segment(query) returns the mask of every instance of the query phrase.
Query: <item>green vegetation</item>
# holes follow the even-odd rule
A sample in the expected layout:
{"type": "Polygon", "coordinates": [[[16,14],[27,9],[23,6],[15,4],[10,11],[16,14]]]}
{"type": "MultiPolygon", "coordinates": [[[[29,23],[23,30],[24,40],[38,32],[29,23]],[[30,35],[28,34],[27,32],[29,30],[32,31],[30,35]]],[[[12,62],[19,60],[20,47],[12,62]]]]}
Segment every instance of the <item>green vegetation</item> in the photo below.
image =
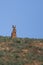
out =
{"type": "Polygon", "coordinates": [[[25,65],[25,64],[28,64],[29,65],[29,64],[32,65],[33,62],[33,65],[36,65],[34,64],[34,61],[41,62],[41,65],[43,65],[43,39],[15,38],[15,39],[13,39],[9,37],[2,37],[2,36],[0,36],[0,65],[25,65]],[[40,43],[42,43],[42,45],[40,46],[40,43]],[[38,44],[39,43],[39,44],[38,44]],[[37,44],[37,45],[36,44],[37,44]],[[41,47],[42,46],[42,47],[41,47]]]}

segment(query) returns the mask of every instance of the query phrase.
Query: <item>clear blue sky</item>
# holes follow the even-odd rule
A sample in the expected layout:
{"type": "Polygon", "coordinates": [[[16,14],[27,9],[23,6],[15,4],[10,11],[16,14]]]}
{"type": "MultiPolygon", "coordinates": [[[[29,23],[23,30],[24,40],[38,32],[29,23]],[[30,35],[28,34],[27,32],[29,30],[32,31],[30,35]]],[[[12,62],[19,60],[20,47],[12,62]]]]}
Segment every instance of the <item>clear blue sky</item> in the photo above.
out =
{"type": "Polygon", "coordinates": [[[43,0],[0,0],[0,35],[5,36],[10,36],[11,34],[12,29],[12,25],[16,25],[17,33],[18,38],[19,37],[23,37],[36,38],[43,38],[43,0]]]}

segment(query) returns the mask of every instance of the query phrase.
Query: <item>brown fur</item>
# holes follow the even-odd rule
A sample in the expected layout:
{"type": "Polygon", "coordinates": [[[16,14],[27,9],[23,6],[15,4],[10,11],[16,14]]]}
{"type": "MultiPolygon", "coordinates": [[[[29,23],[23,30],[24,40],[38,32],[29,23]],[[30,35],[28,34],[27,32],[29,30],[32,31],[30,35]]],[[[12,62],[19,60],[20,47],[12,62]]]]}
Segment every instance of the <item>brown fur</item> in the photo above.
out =
{"type": "Polygon", "coordinates": [[[16,26],[13,25],[12,27],[13,29],[11,35],[12,38],[16,38],[16,26]]]}

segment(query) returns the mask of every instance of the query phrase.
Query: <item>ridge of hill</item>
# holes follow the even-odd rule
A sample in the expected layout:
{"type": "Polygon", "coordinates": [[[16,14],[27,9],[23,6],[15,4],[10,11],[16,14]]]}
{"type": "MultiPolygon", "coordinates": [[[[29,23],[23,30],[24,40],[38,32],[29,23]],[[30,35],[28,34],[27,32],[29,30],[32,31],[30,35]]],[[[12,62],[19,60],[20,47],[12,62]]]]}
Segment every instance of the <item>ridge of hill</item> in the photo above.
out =
{"type": "Polygon", "coordinates": [[[16,38],[12,39],[11,37],[6,37],[0,36],[0,65],[43,65],[43,39],[37,39],[23,38],[16,38]]]}

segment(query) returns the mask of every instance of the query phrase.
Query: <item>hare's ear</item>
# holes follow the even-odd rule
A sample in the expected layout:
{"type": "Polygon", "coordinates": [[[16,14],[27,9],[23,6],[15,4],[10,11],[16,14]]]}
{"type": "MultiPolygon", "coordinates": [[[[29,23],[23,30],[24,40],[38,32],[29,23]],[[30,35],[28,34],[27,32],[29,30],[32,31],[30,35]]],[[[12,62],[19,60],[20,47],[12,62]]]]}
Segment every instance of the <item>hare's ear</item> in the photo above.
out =
{"type": "Polygon", "coordinates": [[[12,25],[12,28],[14,28],[14,25],[12,25]]]}
{"type": "Polygon", "coordinates": [[[16,29],[16,24],[15,27],[16,29]]]}

